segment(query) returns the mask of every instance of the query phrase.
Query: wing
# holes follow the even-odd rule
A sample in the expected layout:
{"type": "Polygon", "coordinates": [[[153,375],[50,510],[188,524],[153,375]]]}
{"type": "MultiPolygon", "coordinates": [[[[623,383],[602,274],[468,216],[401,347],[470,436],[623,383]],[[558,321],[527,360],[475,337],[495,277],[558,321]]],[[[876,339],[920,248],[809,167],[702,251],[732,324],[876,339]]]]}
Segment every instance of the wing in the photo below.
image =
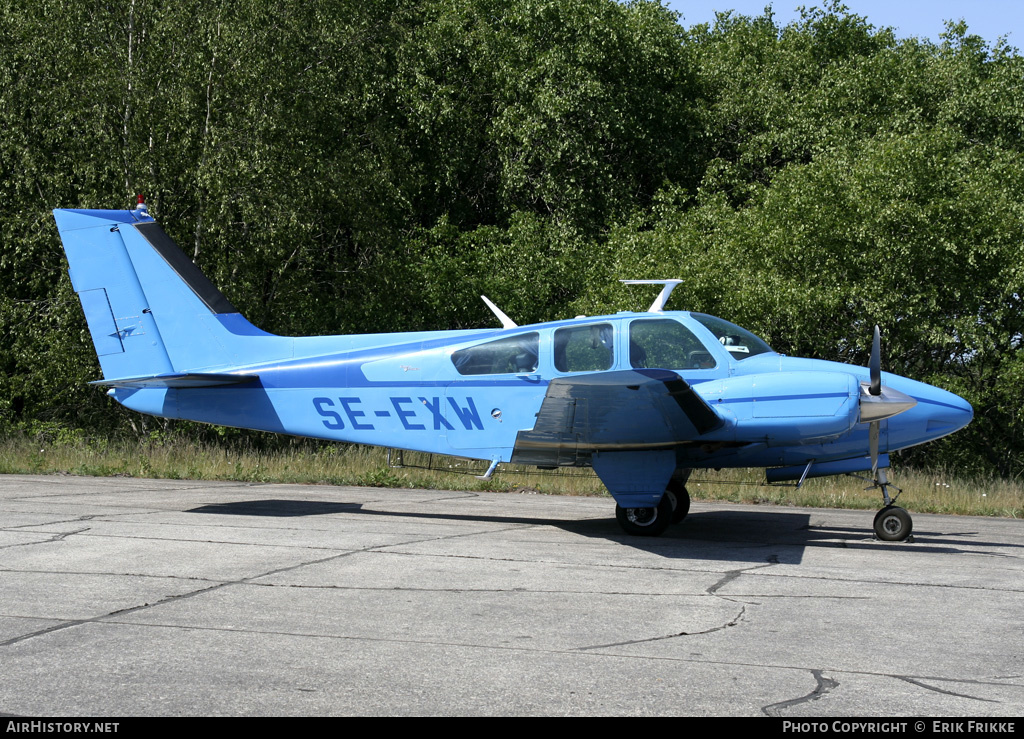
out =
{"type": "Polygon", "coordinates": [[[598,373],[555,379],[550,382],[533,429],[518,432],[511,462],[546,467],[575,465],[599,451],[646,451],[670,449],[720,428],[725,422],[677,373],[659,369],[639,369],[598,373]]]}

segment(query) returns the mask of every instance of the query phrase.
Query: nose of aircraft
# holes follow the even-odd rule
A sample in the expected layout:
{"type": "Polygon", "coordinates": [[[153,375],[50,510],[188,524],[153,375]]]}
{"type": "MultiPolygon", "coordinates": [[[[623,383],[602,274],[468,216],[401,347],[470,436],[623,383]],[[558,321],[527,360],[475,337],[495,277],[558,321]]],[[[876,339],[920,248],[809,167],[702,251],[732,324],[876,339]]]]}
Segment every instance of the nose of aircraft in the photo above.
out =
{"type": "Polygon", "coordinates": [[[937,439],[952,433],[966,426],[973,419],[973,408],[967,401],[955,394],[925,383],[889,375],[883,382],[908,395],[918,401],[916,406],[888,420],[889,450],[907,447],[937,439]]]}

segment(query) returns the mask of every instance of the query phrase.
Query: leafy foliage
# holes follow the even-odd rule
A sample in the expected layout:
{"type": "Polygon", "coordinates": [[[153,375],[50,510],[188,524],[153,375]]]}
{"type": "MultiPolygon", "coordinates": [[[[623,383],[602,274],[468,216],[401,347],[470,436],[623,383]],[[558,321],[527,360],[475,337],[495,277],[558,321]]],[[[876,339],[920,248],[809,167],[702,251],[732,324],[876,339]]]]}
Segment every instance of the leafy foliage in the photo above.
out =
{"type": "Polygon", "coordinates": [[[901,38],[832,2],[781,28],[771,16],[720,15],[716,23],[685,29],[659,3],[603,0],[383,0],[304,3],[275,7],[249,0],[211,4],[154,0],[0,2],[0,341],[0,428],[53,423],[105,431],[147,428],[84,384],[97,376],[93,352],[48,211],[54,207],[117,207],[140,191],[170,233],[245,314],[267,331],[301,334],[468,327],[494,322],[477,297],[484,292],[520,323],[647,305],[651,296],[617,284],[617,278],[682,277],[672,307],[707,311],[749,326],[785,352],[864,364],[873,323],[883,326],[886,368],[957,391],[975,405],[976,420],[964,433],[913,452],[921,464],[938,459],[1018,477],[1024,470],[1024,361],[1020,246],[1024,237],[1024,63],[1017,50],[972,36],[963,24],[950,24],[940,44],[901,38]]]}

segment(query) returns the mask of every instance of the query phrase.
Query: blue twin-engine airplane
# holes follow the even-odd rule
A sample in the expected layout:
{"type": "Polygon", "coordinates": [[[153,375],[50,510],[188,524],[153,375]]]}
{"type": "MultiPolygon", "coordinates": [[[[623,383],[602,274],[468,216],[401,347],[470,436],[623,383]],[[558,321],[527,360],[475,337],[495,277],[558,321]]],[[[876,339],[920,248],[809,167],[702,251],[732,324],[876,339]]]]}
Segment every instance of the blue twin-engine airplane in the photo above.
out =
{"type": "Polygon", "coordinates": [[[687,514],[690,502],[684,485],[694,468],[766,467],[768,482],[867,471],[885,501],[873,524],[878,539],[901,541],[911,534],[912,518],[889,496],[888,453],[942,437],[963,427],[972,419],[972,407],[960,397],[927,384],[881,372],[877,326],[868,368],[779,355],[751,332],[711,315],[663,310],[677,280],[639,281],[663,285],[660,294],[648,310],[519,326],[484,297],[502,328],[318,337],[285,337],[268,334],[249,323],[173,242],[141,205],[134,210],[54,210],[54,215],[102,369],[109,395],[126,407],[156,416],[485,460],[488,477],[502,462],[549,468],[590,465],[615,498],[618,523],[631,535],[658,535],[687,514]]]}

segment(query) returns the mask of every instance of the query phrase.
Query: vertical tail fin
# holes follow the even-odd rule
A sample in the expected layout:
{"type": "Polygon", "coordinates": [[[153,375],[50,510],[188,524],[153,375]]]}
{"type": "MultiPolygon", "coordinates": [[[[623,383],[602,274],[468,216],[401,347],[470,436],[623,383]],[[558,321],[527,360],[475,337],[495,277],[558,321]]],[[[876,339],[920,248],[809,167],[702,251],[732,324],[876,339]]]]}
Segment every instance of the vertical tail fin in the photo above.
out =
{"type": "Polygon", "coordinates": [[[224,296],[185,255],[142,207],[133,211],[77,210],[54,210],[54,215],[69,263],[72,283],[81,302],[105,379],[137,378],[222,368],[289,356],[291,340],[264,333],[245,320],[224,296]]]}

